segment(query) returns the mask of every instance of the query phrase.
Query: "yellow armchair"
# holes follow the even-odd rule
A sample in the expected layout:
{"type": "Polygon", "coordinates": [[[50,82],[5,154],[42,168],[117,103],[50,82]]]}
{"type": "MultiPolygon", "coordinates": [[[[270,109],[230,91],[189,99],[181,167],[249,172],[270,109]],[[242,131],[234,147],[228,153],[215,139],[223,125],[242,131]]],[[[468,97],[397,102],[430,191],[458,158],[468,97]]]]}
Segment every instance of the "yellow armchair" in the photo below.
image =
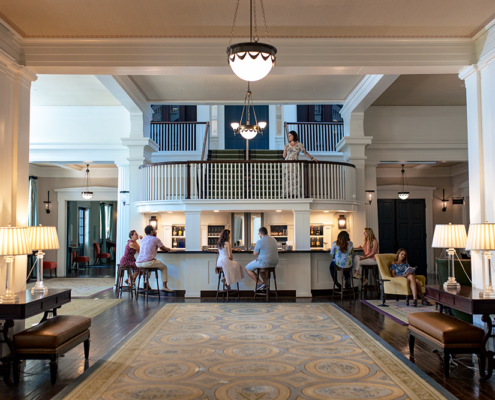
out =
{"type": "MultiPolygon", "coordinates": [[[[400,295],[406,295],[406,303],[409,304],[409,298],[412,294],[412,292],[407,278],[399,277],[393,278],[390,272],[390,266],[395,258],[395,254],[379,254],[375,255],[381,277],[383,279],[390,279],[390,282],[384,282],[384,290],[385,294],[400,295]]],[[[420,275],[416,275],[416,277],[421,284],[423,294],[425,290],[426,277],[420,275]]]]}

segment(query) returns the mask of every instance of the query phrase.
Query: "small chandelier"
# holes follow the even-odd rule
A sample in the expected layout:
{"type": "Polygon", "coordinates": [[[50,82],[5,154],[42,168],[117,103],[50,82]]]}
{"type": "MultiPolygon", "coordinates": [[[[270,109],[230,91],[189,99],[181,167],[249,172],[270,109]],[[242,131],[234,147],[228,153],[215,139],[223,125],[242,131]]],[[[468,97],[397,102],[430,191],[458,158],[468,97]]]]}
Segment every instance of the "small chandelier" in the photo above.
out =
{"type": "Polygon", "coordinates": [[[228,62],[234,73],[240,78],[246,81],[257,81],[263,79],[271,70],[275,64],[277,49],[273,46],[269,44],[268,34],[264,9],[263,0],[260,0],[261,8],[265,25],[265,35],[267,44],[259,43],[259,38],[257,32],[256,9],[256,0],[254,0],[254,8],[253,5],[253,0],[250,0],[250,41],[236,44],[232,44],[236,19],[240,0],[237,0],[229,45],[227,48],[228,62]],[[254,37],[253,34],[253,10],[254,12],[254,37]]]}
{"type": "Polygon", "coordinates": [[[242,113],[241,118],[239,123],[233,122],[231,126],[235,134],[240,133],[246,140],[252,139],[259,133],[263,134],[263,131],[266,127],[266,122],[260,122],[258,123],[254,108],[252,97],[252,93],[250,90],[250,84],[248,81],[248,89],[246,94],[242,113]],[[250,108],[252,108],[252,112],[254,116],[255,125],[250,125],[251,112],[250,108]],[[241,123],[246,110],[247,105],[246,122],[245,126],[241,123]]]}
{"type": "Polygon", "coordinates": [[[93,196],[93,192],[89,189],[91,189],[91,185],[89,173],[89,164],[87,164],[86,175],[84,179],[83,185],[84,189],[81,194],[84,199],[88,200],[92,198],[93,196]]]}
{"type": "Polygon", "coordinates": [[[401,180],[402,190],[399,192],[398,193],[399,198],[402,200],[406,200],[409,196],[410,193],[404,189],[407,185],[407,182],[405,174],[404,165],[403,163],[402,165],[401,176],[401,180]]]}

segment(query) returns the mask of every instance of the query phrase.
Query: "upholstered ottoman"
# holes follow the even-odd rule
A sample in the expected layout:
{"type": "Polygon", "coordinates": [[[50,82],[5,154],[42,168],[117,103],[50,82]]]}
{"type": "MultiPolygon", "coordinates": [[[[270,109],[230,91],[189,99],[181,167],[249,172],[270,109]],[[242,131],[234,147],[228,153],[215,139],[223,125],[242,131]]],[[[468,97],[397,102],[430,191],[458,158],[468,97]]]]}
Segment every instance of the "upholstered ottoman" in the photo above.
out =
{"type": "Polygon", "coordinates": [[[43,270],[44,270],[48,269],[50,272],[50,279],[52,276],[52,270],[56,271],[55,272],[55,277],[57,277],[57,264],[56,262],[48,261],[44,261],[43,264],[43,270]]]}
{"type": "Polygon", "coordinates": [[[481,342],[484,335],[483,330],[459,319],[441,313],[433,312],[417,312],[408,315],[409,329],[409,342],[410,354],[413,355],[414,351],[415,338],[419,339],[425,343],[438,350],[443,352],[444,372],[444,377],[449,378],[449,363],[451,354],[478,354],[479,360],[480,375],[484,377],[485,369],[485,357],[481,352],[481,342]]]}
{"type": "Polygon", "coordinates": [[[65,316],[63,315],[54,317],[36,326],[14,335],[14,342],[16,349],[16,356],[14,362],[14,382],[18,384],[20,373],[20,364],[21,360],[35,359],[45,359],[50,360],[51,383],[55,384],[57,375],[58,365],[58,357],[66,353],[79,344],[84,342],[85,359],[89,358],[90,333],[91,319],[83,316],[65,316]]]}

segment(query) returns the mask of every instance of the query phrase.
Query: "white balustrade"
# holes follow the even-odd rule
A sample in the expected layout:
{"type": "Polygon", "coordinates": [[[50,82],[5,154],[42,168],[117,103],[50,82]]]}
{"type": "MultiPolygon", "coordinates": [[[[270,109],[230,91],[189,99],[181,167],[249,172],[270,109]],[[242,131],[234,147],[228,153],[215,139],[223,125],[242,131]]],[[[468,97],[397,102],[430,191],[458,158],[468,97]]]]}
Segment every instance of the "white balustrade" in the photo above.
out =
{"type": "Polygon", "coordinates": [[[291,130],[296,131],[299,137],[299,141],[304,144],[305,147],[308,152],[336,152],[337,143],[343,138],[344,132],[343,123],[337,122],[316,122],[312,123],[292,122],[285,122],[286,137],[291,130]]]}
{"type": "Polygon", "coordinates": [[[222,200],[282,200],[312,198],[316,200],[337,200],[352,201],[356,199],[355,191],[355,167],[350,164],[327,162],[309,162],[305,161],[291,162],[250,161],[236,162],[209,161],[207,162],[176,162],[151,164],[141,167],[141,201],[173,201],[189,199],[222,200]]]}
{"type": "Polygon", "coordinates": [[[206,139],[209,125],[207,122],[152,122],[151,127],[150,138],[159,145],[159,151],[176,152],[195,152],[202,149],[198,149],[197,134],[203,135],[206,139]]]}

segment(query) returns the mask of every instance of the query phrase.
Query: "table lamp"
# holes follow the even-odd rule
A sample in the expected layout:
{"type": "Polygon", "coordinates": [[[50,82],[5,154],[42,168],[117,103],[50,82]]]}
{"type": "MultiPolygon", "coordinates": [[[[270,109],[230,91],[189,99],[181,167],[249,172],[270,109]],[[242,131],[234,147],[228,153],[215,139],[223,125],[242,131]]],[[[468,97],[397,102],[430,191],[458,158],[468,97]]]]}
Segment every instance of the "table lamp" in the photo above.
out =
{"type": "Polygon", "coordinates": [[[449,262],[449,279],[443,284],[444,289],[452,289],[456,290],[460,289],[460,284],[455,280],[454,263],[454,256],[456,253],[455,248],[465,248],[467,239],[465,226],[462,224],[453,224],[436,224],[432,244],[432,248],[446,248],[450,259],[449,262]]]}
{"type": "Polygon", "coordinates": [[[14,293],[14,276],[13,265],[15,258],[14,256],[31,254],[32,252],[27,235],[27,228],[10,227],[10,224],[9,227],[0,227],[0,255],[5,256],[5,260],[7,265],[6,270],[6,287],[5,294],[0,297],[0,303],[16,303],[20,300],[14,293]]]}
{"type": "Polygon", "coordinates": [[[40,293],[44,293],[48,290],[43,284],[43,261],[44,255],[43,250],[54,250],[59,249],[59,244],[57,232],[55,227],[52,227],[39,225],[37,226],[28,227],[27,229],[29,244],[33,250],[38,250],[36,264],[37,262],[37,281],[35,285],[31,290],[31,294],[40,293]]]}
{"type": "Polygon", "coordinates": [[[466,250],[482,251],[484,260],[486,260],[488,271],[488,286],[486,282],[485,266],[482,267],[483,290],[480,294],[480,297],[485,298],[495,298],[495,292],[492,285],[492,277],[490,265],[491,251],[495,250],[495,223],[481,223],[479,224],[470,224],[468,237],[467,238],[466,250]]]}

